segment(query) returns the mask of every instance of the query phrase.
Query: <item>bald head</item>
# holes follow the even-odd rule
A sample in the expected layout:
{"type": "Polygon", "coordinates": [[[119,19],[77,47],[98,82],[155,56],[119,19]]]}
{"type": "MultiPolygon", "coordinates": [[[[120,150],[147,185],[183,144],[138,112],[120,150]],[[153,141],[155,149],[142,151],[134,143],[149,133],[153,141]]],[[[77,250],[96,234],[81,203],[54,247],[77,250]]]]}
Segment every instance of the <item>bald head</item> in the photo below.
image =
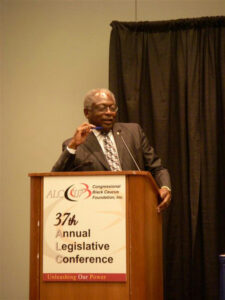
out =
{"type": "Polygon", "coordinates": [[[93,103],[100,99],[105,100],[109,99],[113,101],[116,104],[115,96],[114,95],[110,90],[103,88],[99,88],[97,89],[93,89],[88,92],[85,96],[84,101],[84,109],[88,109],[88,110],[92,109],[93,103]]]}

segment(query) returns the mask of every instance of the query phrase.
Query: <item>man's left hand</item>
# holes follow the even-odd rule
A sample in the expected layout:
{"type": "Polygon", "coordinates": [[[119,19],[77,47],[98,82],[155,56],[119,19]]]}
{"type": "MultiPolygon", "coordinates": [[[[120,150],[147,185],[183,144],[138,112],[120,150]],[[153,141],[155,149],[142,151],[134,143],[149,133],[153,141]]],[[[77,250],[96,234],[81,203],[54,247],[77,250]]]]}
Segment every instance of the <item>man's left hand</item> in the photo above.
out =
{"type": "Polygon", "coordinates": [[[159,189],[159,192],[161,200],[160,204],[157,207],[157,212],[159,213],[166,209],[170,204],[171,200],[171,191],[170,191],[166,188],[162,187],[164,188],[159,189]]]}

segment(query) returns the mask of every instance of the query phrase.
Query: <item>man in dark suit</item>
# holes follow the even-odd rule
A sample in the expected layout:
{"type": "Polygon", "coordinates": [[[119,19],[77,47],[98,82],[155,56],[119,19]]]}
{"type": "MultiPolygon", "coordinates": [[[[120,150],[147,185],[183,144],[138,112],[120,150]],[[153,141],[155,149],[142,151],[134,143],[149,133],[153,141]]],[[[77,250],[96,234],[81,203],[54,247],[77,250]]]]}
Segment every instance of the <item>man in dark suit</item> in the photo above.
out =
{"type": "Polygon", "coordinates": [[[171,198],[171,190],[170,177],[167,169],[163,168],[160,158],[156,154],[150,145],[147,138],[139,125],[134,123],[116,123],[116,114],[118,109],[114,95],[108,89],[97,89],[89,91],[86,96],[84,102],[84,113],[89,122],[81,125],[75,132],[72,138],[66,140],[63,144],[63,152],[51,170],[54,172],[59,171],[92,171],[111,170],[115,171],[122,170],[146,170],[152,173],[159,187],[160,196],[162,200],[158,207],[158,212],[162,211],[170,204],[171,198]]]}

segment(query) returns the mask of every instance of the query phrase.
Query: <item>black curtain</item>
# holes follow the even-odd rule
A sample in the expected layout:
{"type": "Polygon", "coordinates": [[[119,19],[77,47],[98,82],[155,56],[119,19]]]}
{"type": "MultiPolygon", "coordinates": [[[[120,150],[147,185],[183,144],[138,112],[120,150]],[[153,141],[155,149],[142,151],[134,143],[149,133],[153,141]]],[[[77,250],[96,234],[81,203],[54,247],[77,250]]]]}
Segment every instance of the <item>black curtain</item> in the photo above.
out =
{"type": "Polygon", "coordinates": [[[173,191],[173,200],[171,206],[164,214],[164,242],[165,300],[172,300],[209,300],[219,299],[219,263],[218,256],[225,251],[225,118],[225,17],[205,17],[197,19],[190,19],[156,22],[121,22],[113,21],[110,42],[109,87],[115,94],[119,104],[119,121],[128,122],[138,122],[144,129],[156,151],[162,158],[172,177],[173,191]]]}

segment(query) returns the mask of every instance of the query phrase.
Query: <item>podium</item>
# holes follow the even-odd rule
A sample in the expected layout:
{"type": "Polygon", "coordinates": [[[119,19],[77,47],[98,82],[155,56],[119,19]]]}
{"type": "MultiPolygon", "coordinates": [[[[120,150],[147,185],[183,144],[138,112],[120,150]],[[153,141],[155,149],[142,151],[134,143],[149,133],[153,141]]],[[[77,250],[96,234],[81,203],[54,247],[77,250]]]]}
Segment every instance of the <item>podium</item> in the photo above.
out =
{"type": "Polygon", "coordinates": [[[30,240],[30,300],[63,300],[61,299],[72,300],[79,299],[84,300],[88,299],[95,300],[140,300],[163,300],[163,277],[162,254],[162,219],[161,215],[157,213],[156,208],[158,204],[158,188],[154,180],[149,172],[141,171],[105,172],[100,171],[96,172],[67,172],[35,173],[29,174],[31,187],[30,240]],[[49,282],[43,281],[43,183],[45,177],[51,177],[82,176],[86,177],[93,176],[103,176],[111,175],[116,176],[125,175],[126,195],[126,269],[127,278],[126,282],[49,282]]]}

